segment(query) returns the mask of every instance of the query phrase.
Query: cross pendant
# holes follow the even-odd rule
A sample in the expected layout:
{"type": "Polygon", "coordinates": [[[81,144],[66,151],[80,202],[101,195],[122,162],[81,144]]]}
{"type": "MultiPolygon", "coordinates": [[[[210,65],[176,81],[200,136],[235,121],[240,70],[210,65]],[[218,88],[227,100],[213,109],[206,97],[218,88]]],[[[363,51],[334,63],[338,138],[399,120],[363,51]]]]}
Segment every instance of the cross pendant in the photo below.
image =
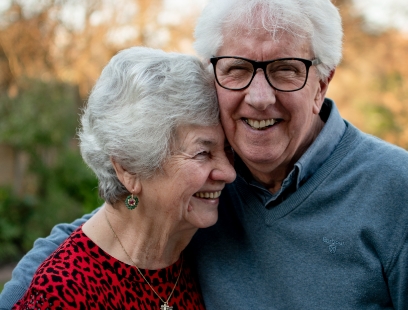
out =
{"type": "Polygon", "coordinates": [[[166,301],[162,306],[161,304],[160,310],[173,310],[173,307],[168,305],[168,304],[166,301]]]}

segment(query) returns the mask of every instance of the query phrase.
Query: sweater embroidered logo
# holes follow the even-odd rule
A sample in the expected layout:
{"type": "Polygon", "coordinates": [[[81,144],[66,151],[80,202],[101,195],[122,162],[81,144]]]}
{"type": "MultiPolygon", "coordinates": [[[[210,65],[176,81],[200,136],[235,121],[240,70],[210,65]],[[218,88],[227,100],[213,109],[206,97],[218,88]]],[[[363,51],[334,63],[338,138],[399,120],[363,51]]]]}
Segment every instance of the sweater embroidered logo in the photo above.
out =
{"type": "Polygon", "coordinates": [[[344,244],[344,242],[335,240],[334,239],[330,239],[325,237],[323,237],[323,242],[329,244],[329,250],[332,254],[336,253],[338,245],[339,246],[343,246],[344,244]]]}

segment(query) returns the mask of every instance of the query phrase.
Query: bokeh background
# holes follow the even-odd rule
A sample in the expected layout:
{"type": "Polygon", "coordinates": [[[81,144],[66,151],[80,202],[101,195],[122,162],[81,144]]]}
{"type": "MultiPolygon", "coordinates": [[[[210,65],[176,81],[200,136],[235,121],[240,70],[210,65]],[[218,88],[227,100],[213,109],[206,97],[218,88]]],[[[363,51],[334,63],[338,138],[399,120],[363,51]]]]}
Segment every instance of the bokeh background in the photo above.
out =
{"type": "MultiPolygon", "coordinates": [[[[192,42],[195,21],[207,0],[0,0],[0,266],[10,266],[29,250],[36,238],[48,235],[52,226],[60,222],[69,222],[102,204],[97,195],[97,181],[80,157],[76,135],[80,111],[102,69],[117,51],[131,46],[140,45],[193,54],[192,42]]],[[[328,97],[335,100],[344,118],[363,130],[408,150],[408,9],[404,0],[333,0],[343,18],[345,36],[343,59],[330,86],[328,97]]],[[[0,289],[8,276],[0,278],[0,289]]]]}

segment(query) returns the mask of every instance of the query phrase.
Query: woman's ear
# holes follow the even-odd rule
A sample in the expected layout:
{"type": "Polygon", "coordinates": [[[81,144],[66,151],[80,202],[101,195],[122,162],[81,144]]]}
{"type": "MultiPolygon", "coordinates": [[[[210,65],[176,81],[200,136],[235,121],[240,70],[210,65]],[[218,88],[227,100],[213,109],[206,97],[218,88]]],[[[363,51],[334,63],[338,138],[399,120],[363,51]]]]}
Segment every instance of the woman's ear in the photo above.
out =
{"type": "Polygon", "coordinates": [[[141,188],[141,184],[139,179],[136,175],[129,172],[121,165],[112,158],[110,158],[112,164],[115,170],[118,179],[125,187],[129,192],[135,195],[136,195],[140,192],[141,188]]]}

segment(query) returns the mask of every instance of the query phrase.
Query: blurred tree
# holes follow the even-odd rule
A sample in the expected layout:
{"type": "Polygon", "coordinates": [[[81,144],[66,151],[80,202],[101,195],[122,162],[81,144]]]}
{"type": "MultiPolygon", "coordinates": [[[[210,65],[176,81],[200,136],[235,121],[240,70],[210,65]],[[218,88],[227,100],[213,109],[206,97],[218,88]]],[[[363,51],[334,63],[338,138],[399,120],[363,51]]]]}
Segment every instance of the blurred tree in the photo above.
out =
{"type": "Polygon", "coordinates": [[[3,25],[0,31],[0,66],[6,68],[0,79],[1,87],[7,87],[11,96],[15,95],[19,87],[18,81],[21,77],[40,78],[44,80],[55,79],[79,86],[80,97],[85,98],[101,71],[103,67],[118,50],[135,45],[143,45],[160,48],[167,50],[182,50],[186,40],[191,43],[194,24],[194,15],[183,17],[183,24],[165,21],[162,0],[88,0],[84,1],[72,0],[54,0],[37,2],[18,0],[11,0],[11,7],[0,16],[3,25]]]}
{"type": "Polygon", "coordinates": [[[336,70],[336,74],[329,90],[329,96],[335,99],[344,117],[361,129],[407,149],[408,145],[408,94],[408,62],[407,58],[408,44],[408,36],[394,29],[373,30],[367,26],[366,21],[353,5],[351,0],[337,0],[336,2],[342,15],[345,35],[344,40],[344,50],[342,63],[336,70]]]}

